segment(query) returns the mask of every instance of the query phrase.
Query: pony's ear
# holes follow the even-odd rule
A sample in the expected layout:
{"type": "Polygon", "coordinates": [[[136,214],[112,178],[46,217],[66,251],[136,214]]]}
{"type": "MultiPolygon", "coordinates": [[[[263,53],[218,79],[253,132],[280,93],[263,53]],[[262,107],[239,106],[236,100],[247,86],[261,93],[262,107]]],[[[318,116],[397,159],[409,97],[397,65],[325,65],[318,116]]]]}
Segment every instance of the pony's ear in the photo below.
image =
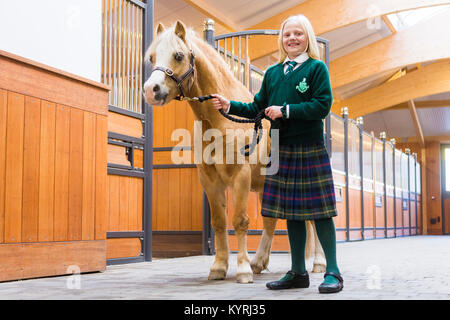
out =
{"type": "Polygon", "coordinates": [[[179,21],[176,22],[175,30],[175,34],[184,41],[185,41],[186,31],[185,27],[183,23],[179,21]]]}
{"type": "Polygon", "coordinates": [[[165,29],[164,25],[161,23],[159,23],[157,27],[157,35],[158,35],[164,31],[165,29]]]}

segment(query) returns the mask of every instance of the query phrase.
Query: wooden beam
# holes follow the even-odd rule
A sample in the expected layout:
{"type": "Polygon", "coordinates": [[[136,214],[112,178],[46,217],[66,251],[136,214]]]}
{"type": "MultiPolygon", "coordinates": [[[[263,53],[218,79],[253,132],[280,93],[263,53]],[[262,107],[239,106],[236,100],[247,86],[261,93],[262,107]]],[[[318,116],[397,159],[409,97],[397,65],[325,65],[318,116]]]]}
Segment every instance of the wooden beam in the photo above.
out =
{"type": "MultiPolygon", "coordinates": [[[[426,101],[415,101],[415,105],[416,109],[423,108],[427,108],[446,107],[450,107],[450,100],[428,100],[426,101]]],[[[396,110],[409,109],[408,104],[409,103],[405,102],[389,108],[389,110],[396,110]]]]}
{"type": "MultiPolygon", "coordinates": [[[[306,16],[310,20],[317,36],[345,26],[370,19],[390,14],[419,8],[450,4],[450,1],[434,0],[422,1],[424,0],[377,0],[376,2],[372,0],[308,0],[302,3],[250,27],[246,30],[263,29],[279,29],[283,21],[291,15],[302,14],[306,16]]],[[[259,43],[254,45],[250,53],[251,59],[256,59],[265,56],[277,46],[276,42],[270,43],[270,45],[264,41],[260,41],[259,43]]]]}
{"type": "Polygon", "coordinates": [[[398,71],[391,77],[387,80],[384,82],[388,82],[393,81],[405,75],[406,75],[406,71],[405,69],[401,69],[398,71]]]}
{"type": "Polygon", "coordinates": [[[350,98],[333,102],[332,111],[338,113],[344,105],[349,108],[349,117],[354,118],[385,109],[398,104],[411,100],[430,95],[448,92],[450,85],[450,60],[442,60],[444,61],[434,63],[410,73],[394,81],[388,82],[350,98]]]}
{"type": "Polygon", "coordinates": [[[330,64],[330,76],[332,87],[337,88],[368,77],[372,75],[379,74],[387,71],[401,68],[405,66],[423,62],[448,58],[450,50],[450,42],[443,39],[450,39],[450,28],[444,28],[450,18],[450,13],[444,13],[436,16],[432,19],[403,30],[344,56],[334,60],[330,64]]]}
{"type": "Polygon", "coordinates": [[[415,105],[413,100],[409,100],[408,103],[408,105],[411,115],[415,128],[417,132],[417,137],[418,135],[420,145],[422,148],[425,147],[425,142],[422,128],[421,127],[420,122],[415,105]]]}
{"type": "Polygon", "coordinates": [[[196,9],[205,15],[209,18],[213,19],[215,22],[220,24],[226,28],[231,32],[234,32],[242,30],[242,28],[230,19],[221,13],[221,12],[206,1],[202,0],[184,0],[187,4],[196,9]]]}
{"type": "Polygon", "coordinates": [[[396,29],[387,15],[383,15],[382,18],[382,19],[391,32],[393,34],[397,33],[397,30],[396,29]]]}

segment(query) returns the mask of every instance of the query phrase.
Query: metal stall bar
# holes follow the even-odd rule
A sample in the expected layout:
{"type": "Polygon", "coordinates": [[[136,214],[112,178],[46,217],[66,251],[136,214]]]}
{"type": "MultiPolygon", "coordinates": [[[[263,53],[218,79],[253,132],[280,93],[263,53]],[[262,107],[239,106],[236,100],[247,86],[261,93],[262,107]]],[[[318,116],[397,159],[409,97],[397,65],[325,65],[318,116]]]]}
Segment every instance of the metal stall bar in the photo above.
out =
{"type": "Polygon", "coordinates": [[[241,70],[242,66],[241,62],[242,56],[242,37],[240,36],[238,36],[238,78],[240,82],[243,82],[243,78],[241,74],[241,70]]]}
{"type": "Polygon", "coordinates": [[[409,231],[408,235],[411,236],[411,194],[410,181],[411,177],[410,172],[410,157],[411,153],[409,148],[407,148],[406,147],[405,152],[407,156],[407,163],[408,181],[408,215],[409,225],[408,227],[409,231]]]}
{"type": "Polygon", "coordinates": [[[387,187],[386,166],[386,132],[381,132],[380,135],[380,140],[381,138],[383,144],[382,153],[383,173],[383,182],[384,202],[384,237],[387,238],[387,187]]]}
{"type": "Polygon", "coordinates": [[[377,238],[376,233],[376,172],[375,149],[376,145],[375,140],[376,142],[373,132],[371,132],[372,141],[371,152],[372,167],[373,187],[374,196],[373,199],[373,215],[372,220],[373,218],[373,236],[375,240],[377,238]]]}
{"type": "MultiPolygon", "coordinates": [[[[232,73],[236,78],[235,65],[235,38],[233,37],[231,37],[231,67],[232,73]]],[[[211,45],[214,46],[214,44],[212,41],[211,45]]]]}
{"type": "Polygon", "coordinates": [[[346,193],[345,191],[346,204],[345,208],[346,212],[346,241],[350,241],[350,223],[349,200],[349,159],[348,136],[348,108],[343,106],[342,111],[342,116],[344,120],[344,161],[345,173],[345,177],[346,193]]]}
{"type": "Polygon", "coordinates": [[[418,235],[418,202],[417,183],[417,153],[413,153],[414,161],[414,177],[415,175],[414,183],[414,190],[415,208],[415,231],[415,235],[418,235]]]}
{"type": "Polygon", "coordinates": [[[361,186],[361,190],[360,194],[361,200],[361,240],[364,240],[364,171],[363,150],[364,152],[363,145],[363,117],[358,117],[356,121],[357,125],[359,129],[359,158],[360,168],[361,186]]]}
{"type": "MultiPolygon", "coordinates": [[[[145,138],[144,153],[144,166],[145,174],[143,188],[144,192],[143,201],[143,217],[144,239],[143,247],[144,259],[146,261],[152,261],[152,204],[153,164],[153,111],[151,106],[147,105],[143,96],[141,95],[143,109],[144,109],[145,118],[144,133],[145,138]]],[[[154,6],[154,0],[147,0],[146,8],[144,12],[143,29],[143,37],[142,56],[144,56],[146,50],[153,40],[153,28],[154,6]]],[[[151,72],[149,64],[143,68],[143,80],[141,77],[141,85],[143,85],[143,81],[149,77],[151,72]]]]}
{"type": "MultiPolygon", "coordinates": [[[[417,200],[416,203],[417,221],[416,225],[417,229],[417,235],[419,234],[420,230],[419,226],[419,222],[418,217],[419,219],[419,214],[418,210],[419,208],[419,204],[418,197],[420,192],[421,195],[421,180],[420,182],[421,176],[421,169],[420,164],[417,160],[417,153],[416,155],[416,196],[417,200]]],[[[421,210],[421,217],[423,216],[422,209],[421,210]]],[[[423,223],[421,221],[420,223],[422,226],[423,227],[423,223]]],[[[421,205],[422,203],[422,198],[421,200],[421,205]]],[[[423,234],[423,229],[422,227],[422,232],[423,234]]]]}
{"type": "Polygon", "coordinates": [[[393,150],[393,174],[393,197],[394,205],[393,203],[394,211],[394,237],[397,237],[397,218],[396,220],[397,214],[397,206],[396,202],[397,198],[396,193],[396,178],[395,155],[395,145],[396,141],[394,138],[390,140],[392,144],[393,150]]]}
{"type": "Polygon", "coordinates": [[[107,41],[108,35],[107,31],[108,9],[109,0],[104,0],[103,3],[103,11],[104,13],[102,19],[103,28],[102,33],[102,49],[103,53],[102,58],[102,69],[101,80],[103,83],[107,83],[107,71],[106,73],[107,67],[107,41]]]}
{"type": "MultiPolygon", "coordinates": [[[[109,24],[110,22],[109,29],[109,52],[108,59],[109,69],[108,84],[111,88],[111,91],[113,88],[113,76],[112,70],[113,64],[112,60],[113,36],[113,6],[114,0],[109,0],[109,24]]],[[[113,104],[112,100],[113,96],[110,92],[109,94],[109,105],[113,104]]]]}
{"type": "MultiPolygon", "coordinates": [[[[332,146],[331,139],[331,127],[330,129],[331,123],[331,117],[329,113],[325,119],[326,132],[325,133],[325,145],[326,149],[331,156],[331,150],[332,146]]],[[[325,39],[319,38],[316,40],[320,43],[323,43],[325,46],[325,62],[328,69],[330,68],[329,66],[330,56],[329,41],[325,39]]],[[[361,174],[361,186],[363,183],[363,177],[361,174]]],[[[359,151],[362,152],[362,149],[359,151]]]]}

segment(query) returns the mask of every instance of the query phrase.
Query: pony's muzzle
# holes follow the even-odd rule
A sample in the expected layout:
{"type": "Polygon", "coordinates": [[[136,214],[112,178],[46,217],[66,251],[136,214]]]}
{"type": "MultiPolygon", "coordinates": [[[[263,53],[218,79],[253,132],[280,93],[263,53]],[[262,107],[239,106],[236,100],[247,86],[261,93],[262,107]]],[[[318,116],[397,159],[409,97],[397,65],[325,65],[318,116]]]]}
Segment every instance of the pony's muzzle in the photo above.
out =
{"type": "Polygon", "coordinates": [[[169,93],[164,87],[156,83],[154,84],[145,84],[144,89],[144,97],[147,102],[148,103],[154,105],[160,105],[164,104],[167,97],[169,93]]]}

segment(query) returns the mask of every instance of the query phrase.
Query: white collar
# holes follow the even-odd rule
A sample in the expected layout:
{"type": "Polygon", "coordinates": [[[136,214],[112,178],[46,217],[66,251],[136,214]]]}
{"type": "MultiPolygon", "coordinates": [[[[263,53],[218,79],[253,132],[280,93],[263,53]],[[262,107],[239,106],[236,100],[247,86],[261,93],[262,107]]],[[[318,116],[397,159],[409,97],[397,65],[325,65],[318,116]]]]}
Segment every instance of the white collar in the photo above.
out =
{"type": "MultiPolygon", "coordinates": [[[[292,60],[292,61],[294,61],[298,63],[296,64],[301,64],[306,61],[309,57],[308,53],[306,52],[304,52],[302,53],[292,60]]],[[[283,63],[284,64],[290,61],[291,61],[291,59],[287,56],[283,63]]]]}

